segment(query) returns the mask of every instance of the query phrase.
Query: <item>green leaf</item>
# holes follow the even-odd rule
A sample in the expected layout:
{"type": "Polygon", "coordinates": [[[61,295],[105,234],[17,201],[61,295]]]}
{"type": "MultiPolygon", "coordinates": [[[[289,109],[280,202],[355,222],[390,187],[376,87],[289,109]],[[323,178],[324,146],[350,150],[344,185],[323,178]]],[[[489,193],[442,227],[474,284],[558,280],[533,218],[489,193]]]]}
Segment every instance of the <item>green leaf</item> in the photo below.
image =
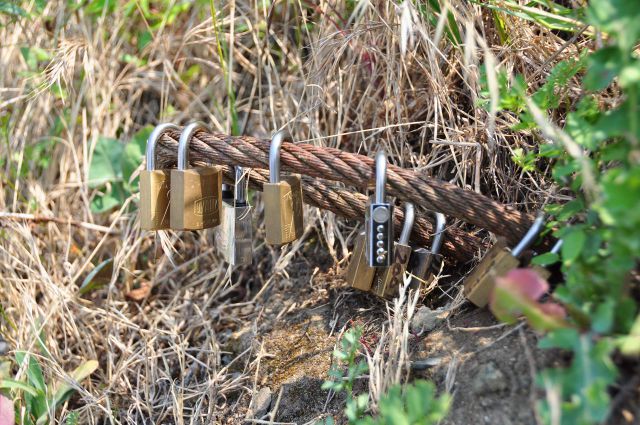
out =
{"type": "Polygon", "coordinates": [[[45,392],[46,390],[46,386],[43,373],[39,363],[38,363],[36,358],[33,355],[23,351],[16,351],[15,355],[16,361],[20,367],[24,367],[25,361],[26,359],[28,362],[26,369],[26,373],[30,384],[31,385],[40,391],[45,392]]]}
{"type": "Polygon", "coordinates": [[[120,163],[124,147],[117,139],[100,136],[96,144],[90,164],[88,184],[90,188],[96,188],[107,183],[113,183],[122,180],[122,171],[120,163]]]}
{"type": "Polygon", "coordinates": [[[82,296],[95,290],[101,287],[106,284],[105,279],[95,279],[98,274],[108,265],[112,263],[113,259],[109,257],[109,259],[103,261],[94,268],[85,278],[79,289],[79,295],[82,296]]]}
{"type": "Polygon", "coordinates": [[[122,205],[128,196],[128,195],[124,188],[122,181],[109,185],[107,190],[98,194],[91,200],[90,208],[92,212],[97,214],[107,212],[122,205]]]}
{"type": "Polygon", "coordinates": [[[22,391],[34,397],[38,397],[39,393],[37,389],[29,385],[19,381],[8,379],[0,380],[0,389],[7,389],[19,391],[22,391]]]}
{"type": "MultiPolygon", "coordinates": [[[[70,374],[70,378],[77,383],[80,382],[91,375],[98,368],[99,364],[96,360],[90,360],[80,365],[70,374]]],[[[56,389],[52,404],[57,408],[69,398],[75,389],[70,383],[65,382],[61,382],[56,389]]]]}
{"type": "Polygon", "coordinates": [[[563,236],[563,244],[561,250],[563,262],[566,264],[570,264],[576,260],[582,251],[584,247],[586,240],[586,235],[582,230],[576,229],[572,231],[563,236]]]}
{"type": "Polygon", "coordinates": [[[548,252],[543,254],[542,254],[535,257],[531,260],[531,264],[542,266],[547,266],[555,263],[559,260],[559,256],[555,253],[548,252]]]}
{"type": "Polygon", "coordinates": [[[624,63],[624,53],[617,47],[613,46],[601,49],[594,53],[589,60],[589,67],[583,81],[584,85],[587,90],[598,91],[607,87],[619,73],[624,63]]]}
{"type": "Polygon", "coordinates": [[[4,14],[9,16],[18,17],[24,17],[28,16],[27,12],[23,9],[18,6],[15,1],[0,1],[0,14],[4,14]]]}
{"type": "Polygon", "coordinates": [[[153,128],[152,126],[146,126],[136,133],[133,136],[127,145],[125,146],[121,160],[122,177],[125,184],[125,188],[130,192],[136,192],[138,184],[137,181],[130,182],[132,175],[142,162],[145,154],[147,140],[153,128]]]}

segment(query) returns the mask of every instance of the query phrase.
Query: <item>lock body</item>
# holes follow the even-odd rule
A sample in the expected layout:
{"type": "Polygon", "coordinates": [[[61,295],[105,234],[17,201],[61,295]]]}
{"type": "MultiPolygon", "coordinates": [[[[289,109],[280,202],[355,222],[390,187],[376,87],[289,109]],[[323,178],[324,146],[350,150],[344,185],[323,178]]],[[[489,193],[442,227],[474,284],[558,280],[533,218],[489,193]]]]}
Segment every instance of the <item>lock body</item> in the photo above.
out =
{"type": "Polygon", "coordinates": [[[478,307],[483,307],[488,304],[490,295],[495,287],[495,281],[496,277],[502,276],[512,269],[519,266],[519,262],[506,247],[504,240],[499,240],[494,246],[489,249],[481,261],[472,272],[465,280],[464,285],[464,294],[466,298],[478,307]]]}
{"type": "Polygon", "coordinates": [[[408,265],[411,253],[411,247],[400,243],[396,243],[393,251],[394,255],[393,261],[389,268],[380,268],[376,270],[371,291],[378,296],[384,298],[393,298],[398,294],[398,290],[403,283],[404,279],[404,275],[408,265]]]}
{"type": "Polygon", "coordinates": [[[142,229],[147,230],[159,230],[168,229],[170,225],[170,213],[169,209],[170,201],[169,195],[170,183],[170,170],[143,170],[140,174],[140,224],[142,229]]]}
{"type": "Polygon", "coordinates": [[[265,208],[265,218],[266,240],[268,244],[279,245],[289,243],[301,237],[303,233],[303,218],[302,195],[301,181],[300,176],[294,175],[285,176],[279,183],[265,183],[263,186],[263,196],[265,208]]]}
{"type": "Polygon", "coordinates": [[[412,251],[407,268],[411,274],[410,289],[417,290],[423,286],[428,286],[434,277],[431,268],[434,259],[434,255],[430,250],[423,248],[419,248],[412,251]]]}
{"type": "Polygon", "coordinates": [[[248,205],[240,206],[236,206],[234,199],[223,199],[221,211],[221,224],[214,230],[215,243],[219,251],[227,262],[232,265],[244,265],[252,263],[252,207],[248,205]]]}
{"type": "Polygon", "coordinates": [[[381,268],[388,267],[392,264],[394,256],[394,241],[393,224],[392,220],[393,216],[393,205],[386,203],[371,203],[366,210],[365,227],[366,242],[365,247],[367,260],[367,264],[371,267],[381,268]]]}
{"type": "Polygon", "coordinates": [[[347,270],[346,279],[351,287],[364,291],[370,291],[376,271],[376,269],[368,266],[365,254],[365,233],[362,233],[356,238],[352,257],[347,270]]]}
{"type": "Polygon", "coordinates": [[[198,230],[215,227],[220,224],[222,169],[217,167],[200,167],[171,171],[171,197],[170,220],[171,228],[178,230],[198,230]]]}

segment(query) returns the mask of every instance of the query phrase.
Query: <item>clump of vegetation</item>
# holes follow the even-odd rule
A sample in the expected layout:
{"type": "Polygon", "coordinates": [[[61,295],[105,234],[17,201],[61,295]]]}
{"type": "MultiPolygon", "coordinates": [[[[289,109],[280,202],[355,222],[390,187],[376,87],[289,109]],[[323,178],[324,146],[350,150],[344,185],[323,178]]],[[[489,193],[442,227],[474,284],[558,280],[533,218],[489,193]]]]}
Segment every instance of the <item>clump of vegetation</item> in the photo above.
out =
{"type": "Polygon", "coordinates": [[[538,164],[552,163],[557,190],[573,198],[570,202],[547,205],[546,211],[556,218],[548,224],[554,236],[564,241],[559,255],[545,253],[532,260],[537,265],[549,265],[560,261],[565,281],[553,291],[553,298],[565,308],[568,318],[556,309],[531,309],[533,300],[524,298],[518,303],[513,296],[524,285],[528,291],[545,283],[530,278],[516,279],[515,285],[498,285],[493,307],[506,320],[505,311],[524,313],[539,330],[550,331],[540,344],[544,348],[560,348],[572,351],[573,359],[569,368],[544,370],[539,377],[539,382],[547,391],[547,398],[539,404],[545,423],[592,424],[603,422],[610,413],[611,401],[607,390],[619,375],[611,357],[616,348],[626,355],[640,355],[640,325],[635,274],[640,256],[640,61],[636,49],[640,36],[640,3],[610,0],[593,1],[583,11],[584,17],[601,39],[601,46],[593,51],[584,50],[581,56],[559,62],[539,89],[528,86],[522,78],[509,79],[505,73],[500,74],[500,109],[519,118],[514,130],[532,132],[541,142],[538,149],[519,153],[514,159],[524,170],[530,170],[538,164]],[[572,80],[581,86],[581,96],[576,99],[568,96],[572,80]],[[549,120],[548,115],[563,116],[564,126],[562,130],[549,120]]]}
{"type": "MultiPolygon", "coordinates": [[[[322,388],[346,393],[346,406],[344,412],[350,424],[359,425],[410,424],[425,425],[436,424],[446,417],[450,402],[450,398],[447,394],[436,396],[435,386],[429,381],[417,380],[405,386],[399,385],[392,386],[387,393],[381,396],[378,402],[378,414],[373,416],[365,414],[369,406],[369,396],[368,391],[358,395],[354,394],[354,385],[357,379],[361,378],[368,370],[367,364],[363,359],[358,360],[361,345],[362,330],[359,326],[346,331],[339,343],[339,347],[334,350],[333,355],[335,362],[329,372],[330,380],[325,381],[322,388]]],[[[322,423],[327,424],[334,424],[333,418],[328,418],[322,423]]]]}

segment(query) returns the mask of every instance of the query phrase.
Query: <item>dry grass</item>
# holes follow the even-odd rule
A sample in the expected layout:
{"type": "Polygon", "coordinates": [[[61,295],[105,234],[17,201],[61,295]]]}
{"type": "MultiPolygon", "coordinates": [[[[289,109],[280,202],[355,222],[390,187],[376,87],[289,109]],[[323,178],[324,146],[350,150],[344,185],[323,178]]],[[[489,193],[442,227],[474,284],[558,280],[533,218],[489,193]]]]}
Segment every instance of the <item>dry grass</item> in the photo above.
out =
{"type": "MultiPolygon", "coordinates": [[[[510,161],[513,149],[534,147],[534,137],[510,131],[511,118],[476,107],[482,63],[492,63],[541,81],[555,61],[576,53],[576,48],[548,31],[521,21],[509,25],[510,43],[501,44],[487,11],[461,0],[443,2],[455,15],[465,36],[465,48],[452,46],[443,30],[444,21],[433,27],[414,7],[385,1],[333,2],[278,2],[268,9],[259,1],[224,2],[214,23],[208,2],[197,2],[171,22],[154,29],[153,38],[140,53],[135,42],[147,24],[137,1],[129,18],[120,3],[113,13],[91,15],[85,6],[72,11],[67,1],[55,0],[38,13],[34,2],[26,2],[34,16],[0,27],[0,123],[4,133],[0,149],[0,211],[60,218],[62,223],[0,218],[0,302],[6,314],[0,321],[0,331],[12,348],[38,353],[48,379],[68,379],[66,372],[87,359],[99,359],[101,369],[79,387],[80,393],[56,415],[63,419],[71,408],[80,411],[82,423],[182,423],[241,422],[264,354],[253,347],[232,355],[222,350],[229,332],[247,326],[268,327],[290,311],[302,311],[305,300],[286,300],[292,285],[307,285],[309,295],[330,304],[342,299],[327,295],[342,284],[318,281],[314,267],[342,267],[356,229],[331,214],[309,209],[306,239],[280,251],[263,245],[263,230],[257,230],[254,267],[231,272],[215,254],[209,232],[153,235],[139,232],[135,211],[136,194],[111,213],[96,215],[89,208],[96,191],[87,184],[90,163],[99,135],[126,140],[143,126],[169,120],[182,124],[194,119],[204,120],[215,130],[228,131],[231,125],[224,67],[219,57],[215,26],[230,45],[230,84],[235,90],[240,132],[264,137],[286,125],[298,140],[367,154],[385,146],[395,162],[532,212],[554,192],[546,173],[524,173],[510,161]],[[101,261],[113,258],[104,286],[83,297],[77,293],[86,275],[101,261]],[[32,75],[20,48],[37,46],[51,54],[32,75]],[[41,170],[29,153],[34,144],[53,139],[46,153],[49,165],[41,170]],[[149,286],[154,288],[137,302],[134,289],[149,286]],[[330,253],[324,264],[315,260],[321,250],[330,253]],[[126,54],[144,58],[146,62],[123,61],[126,54]],[[186,71],[196,64],[200,70],[189,77],[186,71]],[[53,92],[61,86],[67,95],[61,98],[53,92]],[[40,352],[38,334],[49,353],[40,352]],[[81,225],[65,225],[68,218],[81,225]]],[[[417,300],[394,303],[370,364],[374,400],[392,383],[406,380],[407,324],[417,300]]],[[[439,304],[449,304],[458,295],[455,286],[431,290],[439,304]]],[[[342,327],[350,313],[339,311],[332,326],[342,327]]],[[[449,218],[450,224],[481,233],[449,218]]],[[[445,267],[442,275],[460,274],[445,267]]]]}

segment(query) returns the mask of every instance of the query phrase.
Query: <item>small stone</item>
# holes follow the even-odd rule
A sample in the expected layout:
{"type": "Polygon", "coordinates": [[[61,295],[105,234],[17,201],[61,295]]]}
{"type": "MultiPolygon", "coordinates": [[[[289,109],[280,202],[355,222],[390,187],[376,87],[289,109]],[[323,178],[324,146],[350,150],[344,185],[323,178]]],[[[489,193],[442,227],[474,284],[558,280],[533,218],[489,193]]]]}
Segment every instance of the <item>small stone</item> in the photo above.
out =
{"type": "Polygon", "coordinates": [[[428,368],[438,366],[442,362],[442,358],[436,357],[431,358],[417,359],[411,361],[410,365],[411,369],[416,371],[420,370],[424,370],[428,368]]]}
{"type": "Polygon", "coordinates": [[[448,312],[441,309],[432,310],[425,306],[421,306],[416,312],[412,318],[410,326],[413,333],[419,333],[431,331],[437,326],[440,321],[446,319],[448,312]]]}
{"type": "Polygon", "coordinates": [[[0,356],[4,355],[9,351],[9,347],[6,341],[4,341],[0,336],[0,356]]]}
{"type": "Polygon", "coordinates": [[[262,387],[253,397],[246,415],[246,419],[260,419],[265,416],[271,404],[272,397],[272,393],[269,387],[262,387]]]}
{"type": "Polygon", "coordinates": [[[472,382],[472,391],[477,395],[485,395],[489,393],[493,393],[503,391],[508,388],[508,383],[504,374],[492,360],[480,366],[475,375],[472,382]]]}

